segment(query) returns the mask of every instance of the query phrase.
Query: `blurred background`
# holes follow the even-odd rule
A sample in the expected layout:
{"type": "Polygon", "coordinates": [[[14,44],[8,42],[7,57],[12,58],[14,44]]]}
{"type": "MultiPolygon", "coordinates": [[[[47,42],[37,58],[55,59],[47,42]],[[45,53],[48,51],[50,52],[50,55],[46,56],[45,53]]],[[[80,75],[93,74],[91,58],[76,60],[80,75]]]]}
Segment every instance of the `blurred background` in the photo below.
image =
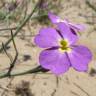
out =
{"type": "Polygon", "coordinates": [[[41,50],[41,49],[37,47],[34,43],[34,36],[39,33],[40,28],[48,26],[52,26],[48,18],[47,13],[48,12],[50,11],[56,14],[63,19],[67,19],[71,22],[75,24],[85,24],[87,29],[79,34],[80,39],[78,43],[88,47],[92,52],[93,54],[93,59],[90,63],[88,72],[84,73],[82,72],[78,72],[71,68],[70,69],[70,70],[61,76],[56,77],[55,75],[50,72],[46,73],[41,73],[31,74],[14,77],[8,78],[4,78],[0,79],[0,96],[96,96],[96,0],[0,0],[0,53],[0,74],[3,73],[7,72],[9,68],[11,63],[15,60],[14,65],[15,65],[13,69],[12,70],[13,73],[19,72],[23,72],[27,70],[31,69],[39,65],[38,58],[39,54],[41,50]],[[14,37],[14,43],[12,39],[10,43],[9,42],[5,48],[4,49],[4,45],[9,41],[12,36],[12,32],[14,35],[17,31],[18,34],[14,37]],[[33,11],[36,4],[38,5],[38,7],[34,12],[34,14],[31,14],[33,11]]]}

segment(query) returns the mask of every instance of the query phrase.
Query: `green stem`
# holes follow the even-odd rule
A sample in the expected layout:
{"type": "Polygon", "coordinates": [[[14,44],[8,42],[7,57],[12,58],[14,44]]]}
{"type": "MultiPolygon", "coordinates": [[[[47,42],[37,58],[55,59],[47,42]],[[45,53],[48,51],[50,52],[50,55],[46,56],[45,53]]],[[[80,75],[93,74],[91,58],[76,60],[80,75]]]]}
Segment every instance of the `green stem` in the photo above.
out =
{"type": "Polygon", "coordinates": [[[47,72],[48,70],[41,67],[42,66],[37,66],[36,68],[28,70],[24,72],[18,73],[11,73],[10,75],[6,73],[0,75],[0,79],[8,77],[21,76],[22,75],[35,73],[40,72],[47,72]]]}
{"type": "MultiPolygon", "coordinates": [[[[35,11],[38,7],[38,3],[37,3],[32,11],[29,15],[24,21],[22,24],[21,22],[21,24],[17,29],[15,33],[14,32],[13,37],[15,37],[19,32],[22,28],[27,22],[28,20],[29,22],[29,20],[35,11]]],[[[6,48],[9,43],[11,42],[12,38],[12,37],[4,44],[5,48],[6,48]]],[[[0,50],[1,53],[3,51],[3,47],[1,47],[0,50]]]]}

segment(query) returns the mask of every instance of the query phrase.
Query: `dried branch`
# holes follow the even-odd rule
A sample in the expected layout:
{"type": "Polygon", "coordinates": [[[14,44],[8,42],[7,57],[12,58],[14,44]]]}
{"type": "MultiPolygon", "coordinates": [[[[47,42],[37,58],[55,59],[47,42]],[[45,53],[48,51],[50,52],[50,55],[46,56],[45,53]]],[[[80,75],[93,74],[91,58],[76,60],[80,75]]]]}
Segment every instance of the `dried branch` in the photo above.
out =
{"type": "Polygon", "coordinates": [[[18,27],[15,27],[11,28],[4,28],[0,29],[0,31],[11,30],[16,30],[17,28],[18,27]]]}
{"type": "Polygon", "coordinates": [[[2,45],[3,49],[7,56],[10,60],[12,63],[13,60],[11,55],[9,54],[4,46],[3,42],[2,45]]]}
{"type": "Polygon", "coordinates": [[[7,73],[10,77],[11,72],[14,67],[16,63],[16,61],[18,57],[18,53],[14,39],[12,30],[11,29],[11,34],[13,43],[15,50],[16,54],[14,59],[12,63],[11,63],[8,71],[7,73]]]}
{"type": "Polygon", "coordinates": [[[91,4],[89,0],[86,0],[86,4],[92,9],[96,12],[96,7],[91,4]]]}

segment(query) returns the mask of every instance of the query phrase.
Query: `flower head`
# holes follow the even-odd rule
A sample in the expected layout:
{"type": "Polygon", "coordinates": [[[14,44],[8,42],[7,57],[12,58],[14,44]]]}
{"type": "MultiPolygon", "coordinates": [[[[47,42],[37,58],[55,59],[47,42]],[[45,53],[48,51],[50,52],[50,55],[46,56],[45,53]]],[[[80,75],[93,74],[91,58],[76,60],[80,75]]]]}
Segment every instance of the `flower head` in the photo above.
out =
{"type": "Polygon", "coordinates": [[[48,27],[50,28],[45,28],[41,29],[39,34],[36,36],[34,40],[36,45],[37,45],[42,48],[46,48],[40,53],[39,60],[40,64],[43,68],[51,70],[54,74],[58,75],[66,72],[71,67],[72,67],[78,71],[87,71],[88,67],[88,64],[92,58],[92,55],[89,49],[81,45],[75,45],[76,42],[78,38],[73,34],[72,33],[70,30],[70,29],[66,24],[62,23],[58,23],[58,28],[62,29],[58,31],[55,30],[55,29],[48,27]]]}
{"type": "Polygon", "coordinates": [[[49,11],[48,16],[49,18],[53,24],[56,24],[62,22],[66,24],[71,30],[72,32],[76,34],[76,31],[79,31],[80,32],[85,30],[85,25],[81,24],[83,25],[79,24],[74,24],[70,22],[67,20],[62,20],[61,18],[50,12],[49,11]]]}

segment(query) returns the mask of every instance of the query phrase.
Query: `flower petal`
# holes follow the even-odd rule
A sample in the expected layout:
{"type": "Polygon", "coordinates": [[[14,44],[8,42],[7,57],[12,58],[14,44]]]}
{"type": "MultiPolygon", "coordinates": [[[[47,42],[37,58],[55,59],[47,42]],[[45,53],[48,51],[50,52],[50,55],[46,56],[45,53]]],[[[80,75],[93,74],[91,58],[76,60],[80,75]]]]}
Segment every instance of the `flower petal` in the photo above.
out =
{"type": "Polygon", "coordinates": [[[83,24],[75,24],[71,23],[66,19],[64,20],[60,19],[60,17],[56,15],[51,12],[48,12],[48,16],[52,23],[55,24],[62,22],[69,26],[71,28],[75,31],[75,30],[80,31],[80,32],[85,30],[86,28],[87,27],[83,24]]]}
{"type": "Polygon", "coordinates": [[[35,37],[34,41],[36,44],[37,45],[42,48],[47,48],[51,47],[58,46],[58,40],[61,39],[61,38],[58,33],[57,31],[56,33],[56,30],[52,28],[43,28],[39,31],[41,32],[35,37]]]}
{"type": "Polygon", "coordinates": [[[59,17],[54,14],[50,12],[48,12],[48,16],[50,20],[53,24],[58,23],[62,20],[59,18],[59,17]]]}
{"type": "Polygon", "coordinates": [[[75,24],[69,23],[70,27],[74,30],[76,30],[80,32],[85,30],[86,28],[87,27],[83,24],[75,24]]]}
{"type": "Polygon", "coordinates": [[[88,48],[80,45],[81,46],[75,46],[72,51],[72,52],[68,54],[69,57],[72,65],[73,67],[74,68],[78,71],[87,71],[88,67],[88,63],[92,60],[92,54],[88,48]]]}
{"type": "Polygon", "coordinates": [[[62,22],[63,23],[58,23],[57,26],[59,28],[57,28],[60,32],[62,34],[63,38],[68,40],[70,44],[74,44],[78,39],[78,37],[75,33],[74,35],[72,31],[71,33],[70,27],[64,23],[62,22]]]}
{"type": "Polygon", "coordinates": [[[64,73],[68,70],[70,66],[70,62],[69,62],[67,57],[65,53],[61,53],[57,50],[45,50],[41,52],[39,59],[41,66],[52,71],[54,74],[58,75],[64,73]]]}

